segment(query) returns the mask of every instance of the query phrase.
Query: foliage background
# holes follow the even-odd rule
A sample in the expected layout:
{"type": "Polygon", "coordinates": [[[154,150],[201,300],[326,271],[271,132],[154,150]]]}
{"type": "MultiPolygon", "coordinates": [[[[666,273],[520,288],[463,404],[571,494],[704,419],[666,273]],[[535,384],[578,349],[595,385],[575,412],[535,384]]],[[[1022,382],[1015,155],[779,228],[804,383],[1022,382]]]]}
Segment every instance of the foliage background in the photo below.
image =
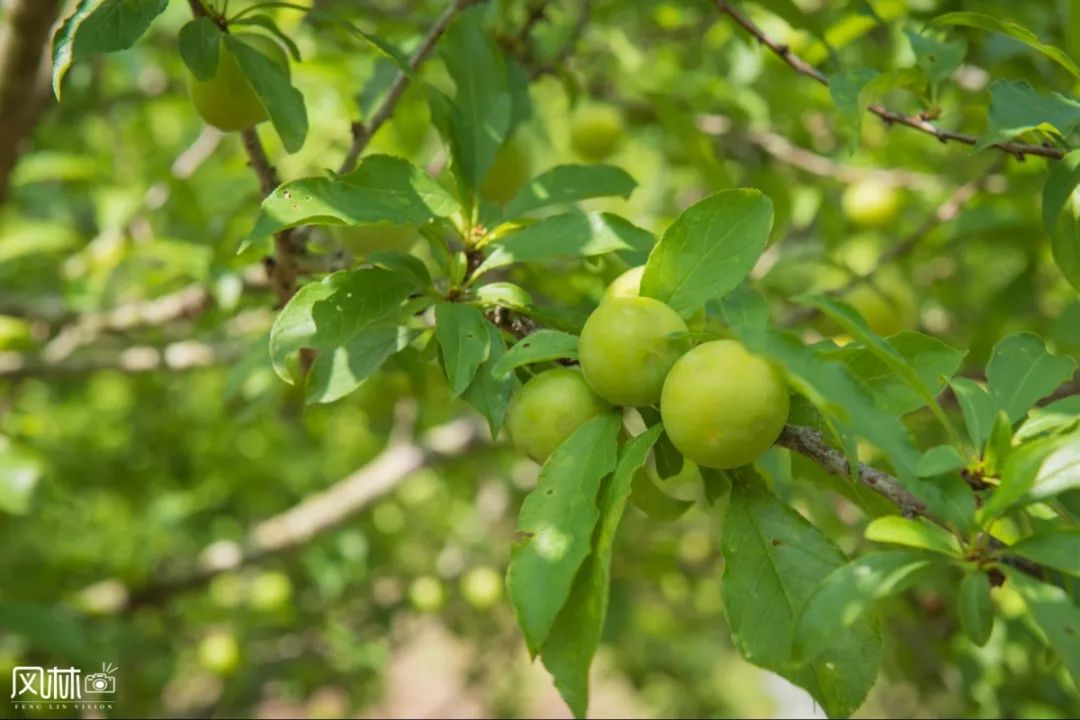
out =
{"type": "MultiPolygon", "coordinates": [[[[10,194],[0,211],[0,327],[7,352],[37,352],[68,319],[199,285],[211,293],[207,309],[169,323],[101,334],[71,356],[109,367],[130,346],[202,341],[217,353],[209,366],[182,372],[48,371],[0,380],[0,547],[0,676],[17,664],[108,660],[120,666],[117,716],[192,715],[564,714],[542,672],[530,667],[506,599],[481,610],[464,601],[459,582],[471,567],[506,567],[518,507],[537,471],[498,440],[416,473],[340,527],[291,552],[137,609],[114,612],[117,598],[224,542],[241,542],[248,528],[330,485],[378,455],[403,410],[425,429],[473,411],[450,397],[438,368],[404,352],[358,391],[333,404],[308,406],[273,374],[265,351],[273,297],[243,284],[244,269],[260,260],[264,247],[235,255],[262,198],[238,137],[207,131],[188,101],[176,33],[190,17],[186,3],[174,3],[133,49],[73,66],[62,103],[48,105],[13,175],[10,194]],[[238,668],[221,676],[197,658],[201,639],[223,632],[237,638],[238,668]],[[250,591],[267,572],[285,574],[292,594],[285,606],[261,609],[250,591]],[[410,602],[429,582],[436,577],[446,601],[429,613],[410,602]]],[[[1046,161],[976,151],[866,118],[855,153],[848,153],[828,90],[798,76],[721,17],[711,3],[597,0],[565,61],[560,50],[576,29],[581,3],[550,1],[529,40],[534,59],[559,65],[530,86],[536,114],[522,130],[535,170],[576,159],[567,144],[570,107],[585,96],[619,106],[630,129],[613,162],[641,183],[630,199],[588,201],[658,233],[688,204],[715,189],[761,187],[778,211],[771,246],[755,275],[782,315],[786,297],[836,280],[835,263],[855,239],[882,250],[918,230],[956,187],[991,173],[985,187],[895,264],[918,293],[920,326],[956,347],[971,348],[964,369],[979,372],[999,337],[1019,329],[1039,332],[1058,353],[1080,356],[1080,300],[1052,262],[1039,213],[1046,161]],[[878,231],[859,232],[844,218],[839,198],[852,179],[877,172],[902,181],[906,191],[898,221],[878,231]],[[816,156],[812,172],[795,147],[816,156]]],[[[676,523],[659,523],[629,509],[616,548],[611,612],[599,663],[596,713],[668,716],[730,716],[813,711],[805,697],[786,705],[783,687],[734,653],[723,618],[716,515],[700,502],[676,523]]],[[[953,594],[960,578],[949,574],[889,600],[887,660],[863,715],[1066,717],[1080,713],[1080,700],[1004,587],[994,598],[1004,612],[987,647],[977,648],[958,633],[953,594]]],[[[915,60],[902,31],[949,10],[974,9],[1020,22],[1046,40],[1080,57],[1080,9],[1076,2],[824,1],[748,3],[746,8],[770,35],[833,68],[905,68],[915,60]],[[825,32],[834,55],[812,36],[825,32]]],[[[282,10],[276,16],[304,54],[292,74],[307,103],[312,128],[302,151],[287,156],[273,132],[260,133],[283,178],[311,175],[338,164],[349,143],[349,124],[387,84],[388,64],[364,44],[282,10]]],[[[1040,91],[1076,91],[1076,78],[1006,36],[956,30],[970,44],[961,80],[941,89],[942,124],[978,133],[984,127],[989,77],[1025,79],[1040,91]]],[[[828,489],[837,483],[809,461],[794,458],[785,498],[851,552],[864,546],[865,513],[828,489]]],[[[624,265],[606,258],[516,271],[515,280],[549,303],[586,312],[624,265]]],[[[369,147],[438,171],[446,161],[422,93],[411,87],[369,147]]],[[[402,48],[416,44],[444,2],[330,2],[319,4],[402,48]]],[[[491,27],[516,52],[528,10],[521,1],[488,0],[491,27]]],[[[421,73],[437,85],[446,73],[436,58],[421,73]]],[[[693,500],[701,490],[690,478],[672,493],[693,500]]]]}

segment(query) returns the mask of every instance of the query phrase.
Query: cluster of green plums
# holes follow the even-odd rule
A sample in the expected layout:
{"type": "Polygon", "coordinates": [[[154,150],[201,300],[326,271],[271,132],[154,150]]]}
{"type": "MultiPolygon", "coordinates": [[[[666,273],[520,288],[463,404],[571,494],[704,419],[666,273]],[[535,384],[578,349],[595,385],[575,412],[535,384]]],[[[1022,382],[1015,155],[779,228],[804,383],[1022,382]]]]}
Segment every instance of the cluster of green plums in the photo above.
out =
{"type": "Polygon", "coordinates": [[[545,371],[531,378],[515,397],[508,415],[508,432],[519,451],[541,463],[586,421],[617,406],[640,407],[659,405],[664,431],[678,451],[700,466],[719,469],[735,468],[753,461],[773,444],[786,422],[789,409],[788,387],[780,371],[766,359],[751,353],[739,341],[725,339],[706,342],[691,348],[691,334],[687,322],[673,309],[659,300],[640,296],[639,289],[643,268],[634,268],[613,282],[581,331],[578,353],[580,368],[563,367],[545,371]]]}

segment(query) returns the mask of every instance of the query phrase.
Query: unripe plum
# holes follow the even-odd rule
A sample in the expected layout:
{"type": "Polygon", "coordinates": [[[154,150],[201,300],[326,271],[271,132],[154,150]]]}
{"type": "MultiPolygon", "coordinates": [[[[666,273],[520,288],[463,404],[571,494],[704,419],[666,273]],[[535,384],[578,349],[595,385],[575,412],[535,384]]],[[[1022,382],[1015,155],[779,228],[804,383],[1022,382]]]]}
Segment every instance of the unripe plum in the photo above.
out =
{"type": "Polygon", "coordinates": [[[641,297],[616,297],[603,302],[588,318],[582,330],[579,345],[579,359],[585,380],[597,395],[617,405],[640,406],[655,404],[659,400],[664,379],[674,363],[689,347],[688,326],[673,309],[658,300],[641,297]]]}
{"type": "Polygon", "coordinates": [[[523,454],[542,464],[554,450],[587,421],[609,409],[608,405],[589,388],[581,372],[571,368],[556,368],[539,374],[531,379],[523,386],[514,399],[508,414],[507,429],[514,444],[523,454]]]}
{"type": "Polygon", "coordinates": [[[786,383],[779,371],[767,359],[751,354],[739,341],[719,340],[702,344],[681,357],[671,369],[664,384],[660,408],[665,431],[675,446],[685,457],[702,466],[720,469],[729,469],[750,463],[773,444],[783,428],[789,412],[789,397],[786,383]]]}
{"type": "Polygon", "coordinates": [[[855,225],[864,228],[881,228],[893,221],[899,211],[902,199],[900,190],[895,186],[871,179],[859,181],[848,186],[842,195],[841,204],[845,217],[855,225]]]}
{"type": "Polygon", "coordinates": [[[595,162],[603,161],[610,157],[621,143],[624,133],[624,125],[622,117],[616,109],[605,105],[593,104],[582,108],[575,113],[571,119],[570,137],[572,149],[583,158],[595,162]]]}
{"type": "MultiPolygon", "coordinates": [[[[190,89],[192,100],[201,117],[209,124],[228,132],[242,131],[268,119],[267,112],[243,73],[236,58],[222,39],[219,48],[218,64],[214,75],[209,80],[203,81],[191,76],[190,89]]],[[[288,58],[280,46],[273,40],[262,35],[247,33],[232,36],[266,56],[288,72],[288,58]]]]}
{"type": "Polygon", "coordinates": [[[516,195],[531,175],[531,165],[527,146],[520,138],[514,137],[504,143],[497,153],[480,187],[480,194],[483,199],[496,204],[505,204],[516,195]]]}
{"type": "MultiPolygon", "coordinates": [[[[642,265],[628,270],[615,279],[603,293],[602,302],[614,297],[638,297],[640,293],[640,285],[646,267],[642,265]]],[[[704,307],[696,312],[686,321],[689,329],[694,332],[700,332],[704,331],[707,319],[704,307]]]]}

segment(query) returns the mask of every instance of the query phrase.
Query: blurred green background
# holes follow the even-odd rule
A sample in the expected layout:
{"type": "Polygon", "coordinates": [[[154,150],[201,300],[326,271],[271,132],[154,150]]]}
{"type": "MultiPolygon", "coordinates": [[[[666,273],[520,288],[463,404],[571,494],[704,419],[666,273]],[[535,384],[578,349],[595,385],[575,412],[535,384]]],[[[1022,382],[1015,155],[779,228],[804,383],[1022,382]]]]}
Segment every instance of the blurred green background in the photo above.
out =
{"type": "MultiPolygon", "coordinates": [[[[175,1],[134,49],[73,66],[62,103],[46,108],[0,212],[0,678],[17,665],[118,665],[115,717],[159,716],[567,716],[545,672],[530,664],[501,587],[519,504],[538,472],[497,439],[411,474],[336,527],[297,548],[129,608],[134,593],[238,548],[254,525],[329,487],[381,453],[398,416],[414,414],[421,430],[473,413],[449,395],[438,367],[405,350],[357,392],[331,405],[309,407],[273,374],[265,348],[274,297],[257,282],[263,247],[234,253],[253,221],[261,195],[238,138],[206,129],[189,102],[175,35],[190,15],[186,2],[175,1]],[[78,318],[194,287],[209,293],[199,311],[165,324],[60,337],[78,318]],[[202,368],[134,372],[133,346],[172,365],[186,358],[202,368]],[[3,371],[21,357],[55,367],[3,371]]],[[[827,89],[796,75],[718,15],[712,3],[641,0],[551,1],[526,50],[544,72],[531,85],[535,113],[519,135],[534,172],[579,158],[569,144],[571,117],[589,104],[615,108],[628,129],[611,159],[641,184],[629,200],[591,201],[659,234],[685,206],[714,189],[761,187],[778,209],[773,244],[754,275],[782,318],[794,293],[841,284],[882,251],[919,228],[956,186],[991,173],[986,189],[895,266],[912,302],[912,324],[970,352],[968,369],[980,368],[997,338],[1016,329],[1040,332],[1059,353],[1080,354],[1080,301],[1052,263],[1039,216],[1046,161],[979,153],[867,117],[856,152],[847,153],[827,89]],[[860,227],[842,208],[845,189],[870,176],[900,185],[900,211],[884,227],[860,227]],[[561,50],[589,6],[582,35],[564,60],[561,50]]],[[[596,672],[595,716],[804,716],[816,712],[809,697],[739,659],[724,625],[715,516],[701,503],[670,524],[628,511],[616,549],[611,612],[596,672]]],[[[958,634],[949,594],[959,576],[907,593],[883,608],[891,629],[884,670],[860,716],[1066,717],[1080,715],[1080,700],[1046,654],[1007,588],[995,594],[1006,615],[986,647],[976,648],[958,634]]],[[[915,62],[903,31],[947,10],[974,9],[1020,21],[1047,41],[1080,56],[1080,4],[1071,1],[773,0],[744,6],[768,33],[822,67],[895,69],[915,62]]],[[[393,77],[393,66],[355,38],[285,9],[276,16],[304,53],[292,76],[306,100],[312,128],[302,152],[287,156],[266,126],[260,134],[283,179],[337,167],[349,143],[349,122],[371,109],[393,77]]],[[[981,132],[990,77],[1024,78],[1041,91],[1078,91],[1065,71],[1005,36],[954,29],[970,43],[965,64],[937,96],[943,126],[981,132]]],[[[849,551],[859,548],[866,517],[817,466],[773,451],[778,490],[849,551]]],[[[586,312],[624,266],[606,259],[512,272],[542,302],[586,312]]],[[[407,50],[414,47],[446,3],[332,0],[318,5],[407,50]]],[[[412,86],[367,151],[397,154],[448,177],[421,87],[412,86]]],[[[520,57],[528,2],[487,0],[491,30],[520,57]]],[[[322,248],[364,254],[371,235],[323,232],[314,238],[322,248]]],[[[437,86],[447,79],[435,58],[420,75],[437,86]]],[[[688,477],[672,493],[693,500],[700,488],[688,477]]],[[[914,112],[915,99],[897,90],[889,104],[914,112]]]]}

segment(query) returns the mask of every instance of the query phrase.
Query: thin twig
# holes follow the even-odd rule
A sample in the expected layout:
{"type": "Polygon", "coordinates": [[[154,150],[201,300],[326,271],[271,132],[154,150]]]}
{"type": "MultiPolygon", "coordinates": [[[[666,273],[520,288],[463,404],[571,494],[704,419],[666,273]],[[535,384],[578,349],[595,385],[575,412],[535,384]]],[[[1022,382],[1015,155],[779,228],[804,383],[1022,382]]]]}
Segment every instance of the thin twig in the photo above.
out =
{"type": "Polygon", "coordinates": [[[479,0],[453,0],[436,21],[409,60],[410,73],[401,70],[381,103],[368,122],[356,121],[351,124],[352,142],[338,170],[338,174],[346,174],[355,168],[360,156],[377,131],[390,119],[397,104],[409,83],[410,75],[415,73],[433,51],[437,43],[457,15],[467,7],[479,0]]]}
{"type": "MultiPolygon", "coordinates": [[[[768,48],[799,74],[810,78],[828,87],[829,79],[816,68],[795,54],[789,46],[772,40],[752,21],[733,7],[727,0],[715,0],[716,7],[768,48]]],[[[979,140],[976,136],[942,129],[920,115],[908,115],[891,110],[879,104],[872,104],[866,109],[889,124],[899,124],[933,136],[943,143],[952,141],[974,146],[979,140]]],[[[992,147],[1022,160],[1027,155],[1039,156],[1057,160],[1064,157],[1066,150],[1048,145],[1037,145],[1015,142],[994,143],[992,147]]]]}

